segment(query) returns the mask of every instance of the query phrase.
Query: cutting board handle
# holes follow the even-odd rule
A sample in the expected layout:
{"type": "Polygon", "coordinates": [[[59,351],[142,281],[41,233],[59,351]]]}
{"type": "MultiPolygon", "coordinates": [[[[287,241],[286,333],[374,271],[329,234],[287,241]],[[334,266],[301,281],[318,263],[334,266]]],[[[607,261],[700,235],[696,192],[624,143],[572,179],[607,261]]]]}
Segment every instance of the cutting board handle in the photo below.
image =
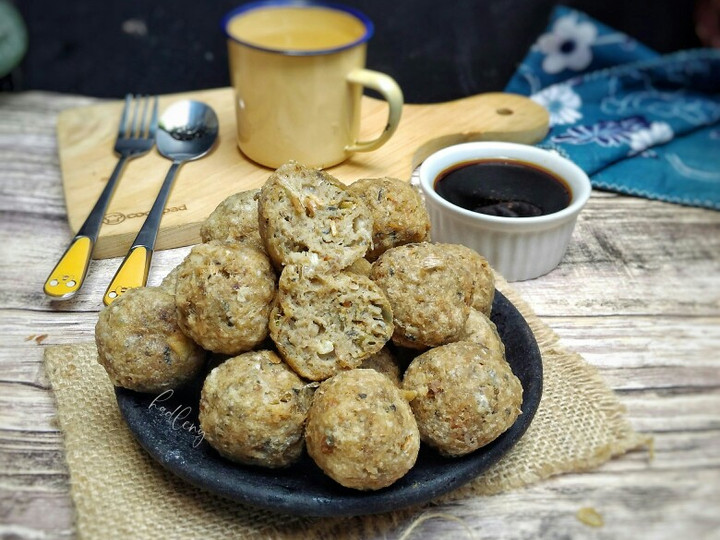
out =
{"type": "Polygon", "coordinates": [[[506,93],[486,93],[448,102],[429,105],[408,105],[406,124],[403,128],[419,133],[424,133],[424,140],[416,140],[411,166],[413,170],[433,152],[448,146],[465,142],[495,140],[528,144],[538,143],[546,135],[549,125],[549,116],[547,110],[539,104],[524,96],[506,93]]]}

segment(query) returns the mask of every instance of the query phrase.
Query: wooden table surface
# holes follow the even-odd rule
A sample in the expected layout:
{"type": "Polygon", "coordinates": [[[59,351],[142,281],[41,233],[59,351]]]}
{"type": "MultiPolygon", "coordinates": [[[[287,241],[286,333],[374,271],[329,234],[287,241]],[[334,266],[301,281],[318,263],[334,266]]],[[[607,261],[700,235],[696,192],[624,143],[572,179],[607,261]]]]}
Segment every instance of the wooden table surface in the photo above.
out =
{"type": "MultiPolygon", "coordinates": [[[[647,452],[633,452],[588,473],[565,475],[529,487],[465,504],[440,506],[434,510],[461,519],[429,518],[412,531],[411,538],[467,537],[468,527],[474,538],[615,538],[720,539],[720,213],[595,191],[578,223],[570,248],[559,268],[542,278],[513,285],[543,320],[557,332],[563,345],[576,351],[598,369],[626,407],[633,427],[654,437],[654,458],[649,461],[647,452]],[[604,517],[604,527],[594,529],[577,520],[577,509],[590,506],[604,517]]],[[[0,95],[0,343],[0,538],[74,538],[73,513],[62,435],[56,426],[53,396],[41,364],[44,346],[91,341],[102,294],[120,259],[93,261],[87,282],[74,300],[53,304],[42,293],[43,281],[71,238],[60,182],[55,130],[58,111],[98,101],[91,98],[39,92],[0,95]]],[[[149,282],[153,285],[185,256],[188,247],[156,253],[149,282]]],[[[404,526],[392,532],[391,538],[403,536],[404,526]]]]}

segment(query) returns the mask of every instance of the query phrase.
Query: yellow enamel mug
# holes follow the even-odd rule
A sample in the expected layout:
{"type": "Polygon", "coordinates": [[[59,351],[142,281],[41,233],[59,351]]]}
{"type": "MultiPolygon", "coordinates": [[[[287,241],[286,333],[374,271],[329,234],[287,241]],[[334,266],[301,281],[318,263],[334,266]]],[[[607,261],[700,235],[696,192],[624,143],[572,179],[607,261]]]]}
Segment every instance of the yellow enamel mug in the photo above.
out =
{"type": "Polygon", "coordinates": [[[235,98],[238,146],[245,156],[259,164],[274,168],[292,159],[306,166],[324,168],[343,162],[354,153],[374,150],[386,142],[397,128],[402,111],[403,95],[397,83],[389,75],[365,69],[366,46],[375,29],[369,18],[353,8],[338,5],[294,0],[271,0],[245,4],[228,13],[221,22],[228,40],[230,76],[235,98]],[[381,134],[374,140],[358,142],[363,86],[375,90],[388,102],[388,122],[381,134]]]}

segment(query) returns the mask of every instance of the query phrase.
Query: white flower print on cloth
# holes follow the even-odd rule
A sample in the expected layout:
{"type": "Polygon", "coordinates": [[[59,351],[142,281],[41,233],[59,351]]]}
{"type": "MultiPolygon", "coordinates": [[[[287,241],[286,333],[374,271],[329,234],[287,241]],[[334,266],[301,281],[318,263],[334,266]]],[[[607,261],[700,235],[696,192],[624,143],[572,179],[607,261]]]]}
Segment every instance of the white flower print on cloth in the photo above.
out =
{"type": "Polygon", "coordinates": [[[532,100],[541,105],[548,110],[550,117],[549,122],[550,126],[570,124],[574,123],[581,119],[582,115],[579,110],[582,105],[581,97],[567,84],[558,84],[549,87],[538,93],[530,96],[532,100]]]}
{"type": "Polygon", "coordinates": [[[662,55],[586,14],[565,6],[558,5],[553,8],[547,27],[528,53],[505,88],[506,92],[528,96],[549,110],[551,129],[538,146],[556,150],[574,162],[588,174],[594,187],[654,199],[720,210],[720,49],[699,49],[662,55]]]}
{"type": "Polygon", "coordinates": [[[542,68],[546,73],[555,74],[567,69],[575,71],[582,71],[590,65],[592,57],[591,45],[595,42],[597,35],[597,29],[591,22],[578,22],[578,12],[572,12],[560,18],[554,24],[551,31],[540,36],[537,42],[537,48],[546,55],[542,63],[542,68]]]}
{"type": "Polygon", "coordinates": [[[672,140],[674,133],[670,125],[664,122],[652,122],[648,128],[636,131],[630,134],[629,139],[629,143],[631,150],[629,154],[630,156],[638,154],[649,148],[672,140]]]}

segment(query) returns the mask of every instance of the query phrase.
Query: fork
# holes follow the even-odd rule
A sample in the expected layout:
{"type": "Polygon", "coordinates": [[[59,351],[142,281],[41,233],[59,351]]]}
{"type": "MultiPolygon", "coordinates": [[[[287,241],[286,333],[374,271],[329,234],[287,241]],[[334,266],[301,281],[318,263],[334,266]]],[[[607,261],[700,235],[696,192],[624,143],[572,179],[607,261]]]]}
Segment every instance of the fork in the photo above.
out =
{"type": "Polygon", "coordinates": [[[134,96],[127,93],[114,149],[120,157],[105,187],[87,218],[46,280],[44,286],[44,293],[55,300],[65,300],[71,298],[83,284],[103,220],[105,214],[125,164],[130,160],[143,155],[150,151],[155,143],[155,137],[158,121],[158,98],[149,96],[134,96]]]}

